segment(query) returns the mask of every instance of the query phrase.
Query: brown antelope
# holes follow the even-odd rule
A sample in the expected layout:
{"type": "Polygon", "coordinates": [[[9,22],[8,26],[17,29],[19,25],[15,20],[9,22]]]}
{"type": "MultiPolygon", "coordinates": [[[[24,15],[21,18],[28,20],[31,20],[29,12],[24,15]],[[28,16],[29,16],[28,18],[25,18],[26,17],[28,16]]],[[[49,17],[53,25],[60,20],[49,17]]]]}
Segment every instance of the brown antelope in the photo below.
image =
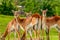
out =
{"type": "MultiPolygon", "coordinates": [[[[34,25],[32,30],[33,30],[35,37],[35,38],[40,37],[40,32],[41,20],[41,16],[37,13],[36,13],[33,15],[38,14],[40,17],[39,21],[38,19],[39,22],[35,25],[34,25]]],[[[31,10],[28,14],[27,12],[26,15],[27,17],[32,16],[31,10]]],[[[31,34],[31,32],[29,33],[31,34]]],[[[30,28],[30,30],[31,30],[31,29],[30,28]]],[[[31,36],[31,37],[32,37],[33,36],[31,36]]]]}
{"type": "Polygon", "coordinates": [[[26,31],[29,31],[31,38],[32,36],[32,35],[30,31],[27,29],[33,28],[33,26],[37,24],[38,22],[39,24],[40,16],[39,14],[33,14],[33,15],[27,18],[24,24],[24,26],[26,26],[24,34],[22,37],[24,37],[26,35],[26,31]],[[32,17],[29,23],[28,22],[30,17],[32,17]],[[26,24],[26,23],[28,23],[27,27],[26,24]]]}
{"type": "Polygon", "coordinates": [[[42,25],[44,29],[46,29],[47,36],[47,40],[51,40],[49,38],[49,32],[50,28],[54,28],[52,27],[56,28],[59,33],[59,40],[60,40],[60,16],[53,16],[48,18],[47,16],[46,18],[46,10],[44,10],[42,11],[43,17],[42,22],[43,20],[43,25],[42,25]]]}
{"type": "MultiPolygon", "coordinates": [[[[38,14],[33,14],[32,16],[25,18],[27,19],[22,19],[19,17],[19,13],[17,12],[14,13],[15,17],[10,23],[9,21],[9,25],[8,23],[6,30],[2,36],[2,38],[0,39],[5,40],[5,38],[7,35],[8,34],[12,31],[16,31],[18,34],[18,40],[20,40],[20,38],[19,27],[20,25],[20,29],[21,27],[23,31],[24,29],[24,33],[23,38],[25,36],[27,31],[28,31],[29,28],[33,27],[33,25],[36,25],[39,21],[37,20],[40,20],[40,15],[38,14]]],[[[21,40],[26,40],[24,38],[21,40]]],[[[30,35],[31,37],[31,34],[29,30],[30,35]]]]}
{"type": "MultiPolygon", "coordinates": [[[[20,36],[19,29],[19,24],[17,20],[17,19],[19,15],[19,13],[16,13],[17,11],[14,13],[14,17],[16,17],[8,23],[6,30],[3,35],[2,34],[1,40],[5,40],[5,37],[11,33],[9,32],[12,32],[13,31],[18,33],[18,40],[20,40],[20,36]]],[[[22,20],[22,19],[21,18],[21,20],[22,20]]]]}

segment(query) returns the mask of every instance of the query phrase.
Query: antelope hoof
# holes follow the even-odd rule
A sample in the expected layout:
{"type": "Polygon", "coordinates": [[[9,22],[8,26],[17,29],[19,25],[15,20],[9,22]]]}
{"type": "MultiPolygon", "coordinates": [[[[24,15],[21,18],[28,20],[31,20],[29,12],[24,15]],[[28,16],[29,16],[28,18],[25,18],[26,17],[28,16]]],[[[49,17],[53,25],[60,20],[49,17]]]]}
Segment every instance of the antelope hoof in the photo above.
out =
{"type": "Polygon", "coordinates": [[[41,40],[40,37],[39,40],[41,40]]]}
{"type": "Polygon", "coordinates": [[[0,40],[6,40],[4,38],[0,38],[0,40]]]}
{"type": "Polygon", "coordinates": [[[32,38],[29,39],[32,40],[32,38]]]}

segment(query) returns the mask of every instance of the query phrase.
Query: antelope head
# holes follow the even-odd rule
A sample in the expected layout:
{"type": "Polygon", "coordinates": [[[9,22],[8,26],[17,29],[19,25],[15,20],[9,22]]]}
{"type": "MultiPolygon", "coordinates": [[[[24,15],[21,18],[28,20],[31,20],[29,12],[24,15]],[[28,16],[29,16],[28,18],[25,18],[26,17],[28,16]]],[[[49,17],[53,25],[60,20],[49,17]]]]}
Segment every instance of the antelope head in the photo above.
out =
{"type": "Polygon", "coordinates": [[[12,11],[14,15],[15,18],[19,17],[20,13],[19,11],[12,11]]]}
{"type": "Polygon", "coordinates": [[[26,11],[25,13],[27,17],[32,15],[32,12],[27,13],[26,11]]]}
{"type": "Polygon", "coordinates": [[[44,10],[40,10],[42,11],[42,15],[45,16],[46,16],[46,11],[47,13],[48,9],[44,10]]]}

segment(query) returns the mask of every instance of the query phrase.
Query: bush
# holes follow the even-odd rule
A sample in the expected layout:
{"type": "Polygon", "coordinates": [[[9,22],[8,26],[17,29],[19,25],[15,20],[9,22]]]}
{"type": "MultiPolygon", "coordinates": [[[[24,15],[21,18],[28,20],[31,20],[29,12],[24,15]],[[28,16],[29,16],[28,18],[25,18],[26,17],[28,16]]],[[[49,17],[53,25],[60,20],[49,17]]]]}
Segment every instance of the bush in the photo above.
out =
{"type": "Polygon", "coordinates": [[[6,15],[12,15],[12,13],[13,15],[12,10],[16,10],[16,8],[11,1],[3,0],[1,5],[0,6],[0,13],[6,15]]]}

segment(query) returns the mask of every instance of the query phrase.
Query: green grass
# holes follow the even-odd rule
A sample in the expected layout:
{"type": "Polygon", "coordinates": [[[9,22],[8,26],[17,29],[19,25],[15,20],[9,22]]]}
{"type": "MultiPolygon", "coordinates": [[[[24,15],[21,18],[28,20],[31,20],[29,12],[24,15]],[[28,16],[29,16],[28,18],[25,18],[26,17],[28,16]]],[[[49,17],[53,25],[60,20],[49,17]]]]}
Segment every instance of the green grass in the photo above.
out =
{"type": "MultiPolygon", "coordinates": [[[[4,34],[5,28],[6,30],[7,25],[9,22],[10,21],[15,17],[12,16],[0,15],[0,37],[3,32],[4,34]]],[[[50,40],[58,40],[58,33],[54,28],[50,30],[50,40]]],[[[13,35],[14,36],[12,32],[11,34],[11,38],[13,39],[13,35]]],[[[44,32],[45,38],[46,40],[46,34],[44,32]]],[[[7,40],[8,37],[6,37],[6,40],[7,40]]],[[[28,36],[29,38],[29,35],[28,36]]]]}
{"type": "Polygon", "coordinates": [[[0,32],[4,32],[7,26],[8,22],[12,19],[14,18],[11,16],[0,15],[0,32]]]}

